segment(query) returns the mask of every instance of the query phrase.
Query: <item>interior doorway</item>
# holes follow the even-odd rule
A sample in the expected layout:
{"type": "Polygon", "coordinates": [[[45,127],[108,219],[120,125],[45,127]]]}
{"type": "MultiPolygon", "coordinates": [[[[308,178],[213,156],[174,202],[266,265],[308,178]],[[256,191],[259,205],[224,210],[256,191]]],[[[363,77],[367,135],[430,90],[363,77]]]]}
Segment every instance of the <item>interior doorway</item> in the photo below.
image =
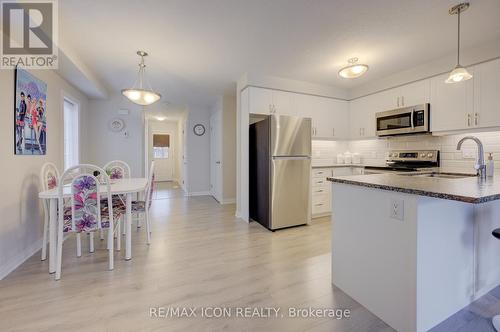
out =
{"type": "Polygon", "coordinates": [[[155,181],[172,181],[173,179],[174,167],[175,163],[174,158],[173,136],[169,133],[163,132],[152,132],[152,151],[153,159],[155,162],[155,181]]]}
{"type": "Polygon", "coordinates": [[[177,144],[180,144],[178,134],[178,121],[158,121],[151,119],[147,119],[146,123],[145,134],[146,142],[145,146],[146,152],[146,168],[149,172],[149,166],[154,160],[155,164],[155,182],[178,181],[179,177],[178,164],[179,152],[177,144]]]}

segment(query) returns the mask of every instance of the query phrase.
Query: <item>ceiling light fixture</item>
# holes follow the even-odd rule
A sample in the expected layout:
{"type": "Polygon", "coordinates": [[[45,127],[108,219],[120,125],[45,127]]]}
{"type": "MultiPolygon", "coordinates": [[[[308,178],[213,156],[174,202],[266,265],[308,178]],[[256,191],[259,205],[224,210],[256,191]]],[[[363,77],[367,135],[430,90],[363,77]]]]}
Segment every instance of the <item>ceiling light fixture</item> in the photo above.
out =
{"type": "Polygon", "coordinates": [[[156,116],[156,120],[158,121],[162,121],[166,120],[166,117],[160,116],[156,116]]]}
{"type": "Polygon", "coordinates": [[[445,82],[448,83],[456,83],[464,81],[472,78],[472,76],[465,68],[460,65],[460,17],[461,13],[468,9],[470,4],[467,2],[453,6],[449,11],[449,15],[457,15],[458,19],[458,23],[457,54],[457,64],[450,74],[448,78],[445,82]]]}
{"type": "Polygon", "coordinates": [[[139,69],[138,78],[131,89],[124,89],[121,91],[124,96],[134,103],[140,105],[145,106],[153,104],[161,98],[161,95],[153,91],[148,81],[147,84],[150,89],[145,89],[143,85],[144,85],[145,69],[146,66],[144,61],[144,57],[148,56],[148,53],[141,51],[137,51],[137,55],[141,56],[141,60],[139,64],[139,69]],[[137,83],[138,83],[138,87],[136,88],[137,83]]]}
{"type": "Polygon", "coordinates": [[[365,73],[369,68],[368,65],[363,64],[359,64],[357,63],[359,59],[355,57],[348,59],[348,61],[349,65],[340,69],[338,73],[341,77],[350,79],[351,78],[355,78],[359,77],[365,73]]]}

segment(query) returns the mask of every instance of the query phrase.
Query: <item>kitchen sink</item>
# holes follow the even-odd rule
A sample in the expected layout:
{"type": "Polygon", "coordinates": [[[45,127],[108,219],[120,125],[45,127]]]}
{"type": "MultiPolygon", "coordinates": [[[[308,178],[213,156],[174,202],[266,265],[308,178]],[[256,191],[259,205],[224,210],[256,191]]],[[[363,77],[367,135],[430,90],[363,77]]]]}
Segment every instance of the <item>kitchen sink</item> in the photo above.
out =
{"type": "Polygon", "coordinates": [[[403,174],[401,175],[420,177],[442,178],[454,179],[467,178],[471,177],[475,177],[478,175],[474,174],[455,173],[441,172],[432,172],[430,173],[419,173],[407,174],[403,174]]]}

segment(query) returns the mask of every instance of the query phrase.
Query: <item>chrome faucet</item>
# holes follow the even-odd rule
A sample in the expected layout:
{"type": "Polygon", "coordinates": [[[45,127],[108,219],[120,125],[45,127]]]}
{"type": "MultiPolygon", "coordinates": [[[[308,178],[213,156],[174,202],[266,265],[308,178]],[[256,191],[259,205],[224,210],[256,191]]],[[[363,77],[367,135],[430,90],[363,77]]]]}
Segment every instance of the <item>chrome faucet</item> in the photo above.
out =
{"type": "Polygon", "coordinates": [[[463,138],[458,142],[457,146],[457,150],[460,150],[463,142],[467,140],[471,140],[475,141],[478,147],[478,155],[476,163],[474,167],[476,170],[481,179],[485,179],[486,177],[486,165],[484,159],[484,150],[482,142],[476,137],[472,136],[467,136],[463,138]]]}

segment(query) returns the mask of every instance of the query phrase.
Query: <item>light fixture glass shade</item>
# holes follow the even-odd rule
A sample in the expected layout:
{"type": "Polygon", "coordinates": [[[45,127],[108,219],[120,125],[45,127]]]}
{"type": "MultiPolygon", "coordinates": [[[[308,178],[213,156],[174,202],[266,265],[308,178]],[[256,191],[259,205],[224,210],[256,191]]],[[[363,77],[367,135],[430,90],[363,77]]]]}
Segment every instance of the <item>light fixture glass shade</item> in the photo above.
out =
{"type": "Polygon", "coordinates": [[[154,103],[160,99],[161,95],[155,92],[150,90],[138,89],[125,89],[121,91],[123,95],[136,104],[144,106],[150,105],[154,103]]]}
{"type": "Polygon", "coordinates": [[[449,77],[446,79],[445,83],[457,83],[471,79],[473,76],[463,67],[459,65],[457,65],[454,70],[450,73],[449,77]]]}
{"type": "Polygon", "coordinates": [[[354,58],[349,60],[350,63],[352,63],[351,65],[341,68],[338,73],[341,77],[350,79],[351,78],[356,78],[361,76],[367,71],[369,67],[367,65],[363,64],[357,64],[357,58],[354,58]]]}

